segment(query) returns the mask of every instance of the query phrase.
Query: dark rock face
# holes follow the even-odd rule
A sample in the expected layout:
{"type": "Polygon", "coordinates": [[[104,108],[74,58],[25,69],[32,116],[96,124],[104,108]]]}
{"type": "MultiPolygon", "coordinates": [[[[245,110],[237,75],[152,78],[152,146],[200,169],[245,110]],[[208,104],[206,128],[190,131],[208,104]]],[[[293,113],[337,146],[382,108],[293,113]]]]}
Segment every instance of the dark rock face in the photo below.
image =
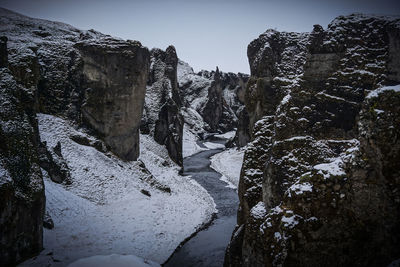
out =
{"type": "Polygon", "coordinates": [[[156,122],[154,133],[154,138],[157,143],[166,145],[170,156],[178,165],[183,166],[182,149],[183,125],[183,119],[179,109],[175,102],[171,99],[168,99],[166,103],[162,106],[159,114],[159,118],[156,122]]]}
{"type": "Polygon", "coordinates": [[[7,44],[7,40],[8,40],[6,36],[2,36],[1,38],[0,36],[0,68],[3,68],[8,66],[8,59],[7,44]]]}
{"type": "Polygon", "coordinates": [[[160,144],[165,145],[171,158],[181,167],[183,163],[182,152],[183,122],[183,117],[181,113],[181,98],[179,92],[177,78],[177,69],[178,59],[174,46],[169,46],[165,51],[158,49],[151,50],[151,65],[146,94],[145,113],[142,119],[141,129],[142,133],[147,133],[154,136],[154,140],[160,144]]]}
{"type": "Polygon", "coordinates": [[[28,89],[18,85],[8,69],[0,68],[0,137],[1,141],[0,148],[0,243],[0,265],[5,266],[13,265],[39,252],[42,248],[42,226],[45,204],[44,188],[37,150],[39,139],[37,124],[33,109],[34,100],[31,93],[28,89]]]}
{"type": "Polygon", "coordinates": [[[223,106],[222,89],[220,79],[220,75],[219,71],[218,66],[213,76],[213,81],[208,89],[208,99],[203,108],[201,114],[205,122],[210,126],[210,130],[213,132],[217,131],[218,127],[219,127],[219,123],[222,118],[223,112],[223,106]]]}
{"type": "Polygon", "coordinates": [[[225,266],[385,266],[400,256],[400,206],[398,165],[400,150],[398,121],[400,98],[399,90],[386,85],[400,84],[397,74],[399,37],[398,32],[399,19],[359,15],[336,18],[325,31],[317,24],[311,34],[281,33],[269,30],[249,45],[248,52],[252,75],[248,83],[245,101],[252,133],[251,140],[245,154],[239,187],[240,205],[238,215],[238,227],[233,234],[231,243],[227,250],[225,266]]]}
{"type": "Polygon", "coordinates": [[[235,144],[239,147],[243,147],[243,146],[247,145],[250,140],[250,133],[249,116],[245,107],[244,105],[237,110],[238,122],[236,134],[234,140],[235,144]]]}
{"type": "Polygon", "coordinates": [[[85,95],[82,107],[82,112],[83,120],[102,136],[105,142],[110,148],[115,153],[122,159],[131,160],[136,160],[139,154],[139,130],[142,113],[145,94],[145,89],[149,67],[149,51],[137,42],[131,42],[119,41],[112,39],[105,39],[98,43],[93,42],[93,40],[81,42],[76,45],[82,55],[83,67],[83,74],[84,78],[82,84],[85,89],[85,95]]]}

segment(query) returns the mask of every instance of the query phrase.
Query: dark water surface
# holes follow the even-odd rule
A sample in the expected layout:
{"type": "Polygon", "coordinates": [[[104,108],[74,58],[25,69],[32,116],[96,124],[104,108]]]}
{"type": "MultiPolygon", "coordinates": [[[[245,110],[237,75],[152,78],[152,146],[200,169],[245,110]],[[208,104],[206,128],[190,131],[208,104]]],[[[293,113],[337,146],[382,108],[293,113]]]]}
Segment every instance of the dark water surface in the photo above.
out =
{"type": "Polygon", "coordinates": [[[201,152],[185,159],[184,160],[184,175],[189,175],[205,188],[214,199],[218,212],[216,217],[209,227],[199,232],[185,243],[181,248],[176,251],[164,266],[169,267],[185,267],[189,266],[204,267],[219,267],[223,266],[225,250],[230,240],[234,228],[236,224],[236,215],[238,204],[238,196],[236,191],[227,187],[225,182],[220,181],[221,174],[210,168],[210,162],[209,158],[213,155],[222,151],[221,149],[215,149],[201,152]]]}

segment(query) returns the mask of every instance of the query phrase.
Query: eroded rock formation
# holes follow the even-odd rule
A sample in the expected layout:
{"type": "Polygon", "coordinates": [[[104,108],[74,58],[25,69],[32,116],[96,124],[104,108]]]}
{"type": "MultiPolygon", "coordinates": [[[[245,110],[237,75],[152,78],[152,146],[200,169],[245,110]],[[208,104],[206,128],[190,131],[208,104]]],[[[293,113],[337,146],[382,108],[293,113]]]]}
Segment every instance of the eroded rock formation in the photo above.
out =
{"type": "Polygon", "coordinates": [[[176,163],[182,166],[183,162],[182,153],[183,117],[181,113],[181,99],[179,92],[177,77],[177,70],[178,58],[174,46],[169,46],[166,50],[156,49],[151,49],[151,65],[146,94],[145,113],[142,119],[141,129],[143,133],[151,134],[158,143],[166,146],[170,156],[176,163]]]}
{"type": "Polygon", "coordinates": [[[218,68],[214,71],[209,72],[204,70],[194,74],[193,70],[186,62],[180,61],[178,65],[178,71],[179,85],[184,109],[185,121],[191,129],[196,129],[200,125],[205,131],[212,132],[226,132],[238,127],[240,128],[240,137],[235,140],[241,140],[241,147],[247,143],[248,138],[242,136],[248,135],[248,129],[245,124],[238,124],[238,115],[247,113],[242,113],[244,104],[244,95],[246,84],[248,79],[248,75],[237,73],[239,74],[221,72],[218,68]],[[200,116],[204,122],[198,123],[192,123],[200,116]]]}
{"type": "Polygon", "coordinates": [[[400,256],[400,201],[399,144],[400,86],[389,87],[400,84],[398,76],[399,48],[399,19],[355,14],[336,18],[325,30],[317,24],[310,34],[286,33],[269,30],[251,43],[248,48],[251,75],[246,92],[245,102],[249,117],[252,140],[246,151],[239,186],[240,205],[238,215],[238,226],[234,233],[226,255],[225,266],[385,266],[400,256]]]}

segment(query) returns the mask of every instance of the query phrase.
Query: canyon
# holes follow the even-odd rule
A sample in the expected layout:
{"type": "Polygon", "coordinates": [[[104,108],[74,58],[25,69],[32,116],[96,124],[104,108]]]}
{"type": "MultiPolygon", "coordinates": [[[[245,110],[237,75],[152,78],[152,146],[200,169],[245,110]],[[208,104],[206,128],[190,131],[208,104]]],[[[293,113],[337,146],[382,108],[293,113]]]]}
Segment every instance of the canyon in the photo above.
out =
{"type": "Polygon", "coordinates": [[[400,257],[400,119],[400,18],[358,14],[337,17],[325,29],[317,24],[310,33],[281,32],[269,29],[249,44],[247,52],[251,74],[227,73],[219,70],[194,72],[190,65],[179,58],[179,52],[172,44],[164,50],[158,48],[148,49],[138,41],[125,40],[92,30],[80,30],[67,24],[31,18],[0,8],[0,259],[0,264],[6,266],[83,266],[85,258],[112,254],[129,255],[138,266],[176,266],[186,263],[201,266],[345,266],[386,266],[400,257]],[[215,256],[205,259],[210,253],[201,253],[211,232],[215,241],[215,256]],[[188,261],[186,255],[197,255],[188,261]]]}

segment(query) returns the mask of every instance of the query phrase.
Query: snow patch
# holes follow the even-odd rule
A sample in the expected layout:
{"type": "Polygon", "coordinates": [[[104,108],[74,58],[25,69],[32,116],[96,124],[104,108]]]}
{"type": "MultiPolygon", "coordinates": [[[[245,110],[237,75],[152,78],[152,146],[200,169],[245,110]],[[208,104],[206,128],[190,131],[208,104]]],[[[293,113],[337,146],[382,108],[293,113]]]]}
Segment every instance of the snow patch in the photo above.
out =
{"type": "Polygon", "coordinates": [[[260,201],[252,208],[250,212],[252,217],[258,219],[263,219],[266,215],[267,214],[264,203],[261,201],[260,201]]]}
{"type": "Polygon", "coordinates": [[[239,182],[240,176],[244,155],[245,148],[238,149],[236,148],[232,148],[226,150],[211,157],[211,168],[212,168],[223,175],[224,181],[222,177],[221,180],[222,180],[235,189],[237,189],[239,182]]]}
{"type": "Polygon", "coordinates": [[[231,139],[235,136],[236,132],[235,129],[234,131],[230,131],[223,134],[219,134],[213,135],[218,138],[231,139]]]}
{"type": "Polygon", "coordinates": [[[211,142],[204,142],[203,145],[209,149],[224,149],[225,147],[225,145],[219,143],[211,142]]]}
{"type": "Polygon", "coordinates": [[[298,180],[296,183],[291,186],[288,190],[288,196],[291,197],[291,194],[292,192],[296,194],[297,195],[303,194],[305,192],[312,192],[313,185],[308,182],[302,183],[301,184],[298,180]]]}
{"type": "Polygon", "coordinates": [[[400,92],[400,84],[398,85],[392,86],[388,86],[380,88],[377,89],[372,91],[368,94],[366,98],[369,99],[373,98],[378,97],[378,95],[386,91],[393,91],[397,93],[400,92]]]}
{"type": "Polygon", "coordinates": [[[342,167],[343,166],[343,162],[341,158],[339,156],[338,158],[334,158],[334,159],[332,162],[328,163],[324,163],[316,165],[313,168],[319,171],[318,172],[318,173],[323,175],[325,179],[327,179],[332,176],[342,176],[346,175],[346,174],[342,167]]]}
{"type": "Polygon", "coordinates": [[[183,131],[183,147],[182,151],[184,159],[185,158],[191,156],[200,152],[203,151],[207,150],[207,148],[200,147],[197,143],[199,139],[195,134],[190,131],[187,124],[184,124],[183,131]]]}
{"type": "MultiPolygon", "coordinates": [[[[282,222],[284,227],[291,228],[295,227],[299,222],[298,219],[299,216],[295,214],[292,215],[288,217],[284,216],[282,216],[281,221],[282,222]]],[[[288,213],[289,213],[289,211],[285,211],[288,213]]],[[[286,215],[288,215],[287,213],[286,215]]]]}

